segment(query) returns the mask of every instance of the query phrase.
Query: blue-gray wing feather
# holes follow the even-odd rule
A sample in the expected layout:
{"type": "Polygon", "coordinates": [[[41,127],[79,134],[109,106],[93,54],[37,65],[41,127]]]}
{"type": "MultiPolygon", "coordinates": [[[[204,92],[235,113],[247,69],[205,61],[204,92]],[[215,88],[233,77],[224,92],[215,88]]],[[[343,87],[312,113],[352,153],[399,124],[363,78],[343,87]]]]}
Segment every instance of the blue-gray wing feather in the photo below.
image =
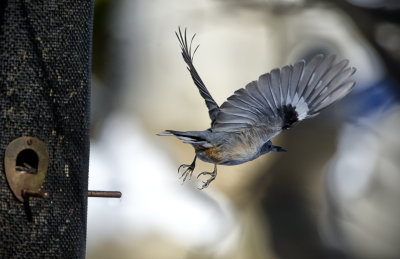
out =
{"type": "Polygon", "coordinates": [[[175,33],[179,41],[182,53],[182,56],[185,62],[193,80],[199,91],[201,95],[204,99],[207,107],[209,111],[209,114],[212,124],[215,120],[216,116],[219,112],[219,106],[212,97],[199,75],[195,68],[193,64],[193,58],[196,51],[199,46],[199,44],[195,49],[192,54],[192,43],[194,38],[196,34],[193,35],[189,44],[186,36],[186,28],[183,36],[180,28],[178,28],[178,32],[175,33]]]}
{"type": "Polygon", "coordinates": [[[210,129],[214,132],[237,132],[254,127],[263,128],[272,136],[278,134],[281,130],[289,128],[296,123],[302,120],[316,115],[323,109],[347,95],[355,85],[355,81],[348,81],[349,78],[357,69],[347,67],[349,62],[346,59],[334,64],[335,56],[329,56],[325,58],[323,55],[316,55],[310,62],[298,61],[293,65],[285,66],[281,69],[274,69],[269,73],[261,75],[257,81],[250,82],[246,87],[238,90],[222,104],[210,129]]]}

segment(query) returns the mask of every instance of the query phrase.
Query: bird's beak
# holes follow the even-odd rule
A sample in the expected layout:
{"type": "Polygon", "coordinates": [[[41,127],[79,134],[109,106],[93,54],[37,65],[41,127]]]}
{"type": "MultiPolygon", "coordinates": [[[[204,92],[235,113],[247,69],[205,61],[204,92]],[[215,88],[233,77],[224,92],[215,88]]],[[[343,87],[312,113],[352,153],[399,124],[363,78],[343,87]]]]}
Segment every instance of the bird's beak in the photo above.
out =
{"type": "Polygon", "coordinates": [[[271,151],[274,152],[287,152],[287,150],[279,146],[273,146],[271,151]]]}

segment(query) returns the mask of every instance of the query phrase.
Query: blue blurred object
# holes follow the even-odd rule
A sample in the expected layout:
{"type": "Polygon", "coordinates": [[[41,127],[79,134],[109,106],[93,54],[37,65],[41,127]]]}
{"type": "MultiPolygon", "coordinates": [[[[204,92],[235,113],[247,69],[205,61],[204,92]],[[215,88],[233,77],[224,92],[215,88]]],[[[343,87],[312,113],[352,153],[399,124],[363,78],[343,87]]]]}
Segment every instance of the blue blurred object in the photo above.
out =
{"type": "Polygon", "coordinates": [[[364,87],[362,91],[355,91],[350,95],[351,103],[347,102],[348,107],[352,117],[354,118],[365,119],[370,116],[383,112],[391,107],[399,101],[399,96],[397,91],[395,90],[397,86],[395,82],[388,77],[378,81],[372,85],[368,87],[364,87]]]}

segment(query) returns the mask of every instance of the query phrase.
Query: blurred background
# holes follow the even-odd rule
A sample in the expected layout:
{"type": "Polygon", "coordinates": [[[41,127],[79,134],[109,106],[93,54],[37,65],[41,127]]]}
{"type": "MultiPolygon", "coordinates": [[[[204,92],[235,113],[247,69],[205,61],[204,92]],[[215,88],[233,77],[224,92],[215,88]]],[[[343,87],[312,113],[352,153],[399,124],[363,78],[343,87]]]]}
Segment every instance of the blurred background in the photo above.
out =
{"type": "MultiPolygon", "coordinates": [[[[398,95],[400,78],[400,2],[393,0],[304,1],[298,0],[170,0],[96,0],[94,14],[91,143],[89,188],[97,190],[117,190],[123,193],[122,199],[89,199],[87,258],[171,258],[175,259],[228,258],[400,258],[400,137],[400,112],[398,95]],[[192,162],[194,154],[193,148],[176,139],[155,136],[166,129],[187,130],[205,130],[210,124],[207,109],[192,80],[181,57],[179,45],[174,33],[178,27],[187,28],[189,35],[196,33],[195,44],[200,44],[194,60],[197,70],[216,101],[220,104],[235,91],[264,73],[303,58],[307,60],[316,53],[333,54],[350,60],[350,65],[356,67],[356,86],[350,95],[315,118],[306,121],[273,139],[273,143],[287,149],[288,153],[272,153],[245,164],[231,167],[218,166],[218,176],[208,189],[200,191],[201,180],[194,177],[183,185],[176,171],[180,164],[192,162]]],[[[214,168],[211,164],[198,162],[194,174],[214,168]]]]}

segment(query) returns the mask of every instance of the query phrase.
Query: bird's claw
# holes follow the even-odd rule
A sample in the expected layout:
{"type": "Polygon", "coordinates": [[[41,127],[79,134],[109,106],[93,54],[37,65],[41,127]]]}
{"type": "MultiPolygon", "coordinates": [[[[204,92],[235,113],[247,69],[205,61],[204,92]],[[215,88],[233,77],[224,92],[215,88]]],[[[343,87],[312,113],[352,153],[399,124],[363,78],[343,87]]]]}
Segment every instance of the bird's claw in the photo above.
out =
{"type": "Polygon", "coordinates": [[[203,180],[203,185],[198,189],[202,190],[208,187],[212,181],[216,178],[216,172],[214,171],[212,172],[202,172],[198,174],[197,178],[198,178],[202,175],[210,175],[210,178],[208,180],[204,181],[203,180]]]}
{"type": "Polygon", "coordinates": [[[182,185],[186,180],[189,175],[189,180],[191,179],[193,171],[194,171],[194,165],[191,165],[183,164],[181,165],[180,165],[178,169],[178,173],[180,173],[181,168],[186,168],[184,172],[182,174],[179,179],[182,179],[183,177],[182,185]]]}

